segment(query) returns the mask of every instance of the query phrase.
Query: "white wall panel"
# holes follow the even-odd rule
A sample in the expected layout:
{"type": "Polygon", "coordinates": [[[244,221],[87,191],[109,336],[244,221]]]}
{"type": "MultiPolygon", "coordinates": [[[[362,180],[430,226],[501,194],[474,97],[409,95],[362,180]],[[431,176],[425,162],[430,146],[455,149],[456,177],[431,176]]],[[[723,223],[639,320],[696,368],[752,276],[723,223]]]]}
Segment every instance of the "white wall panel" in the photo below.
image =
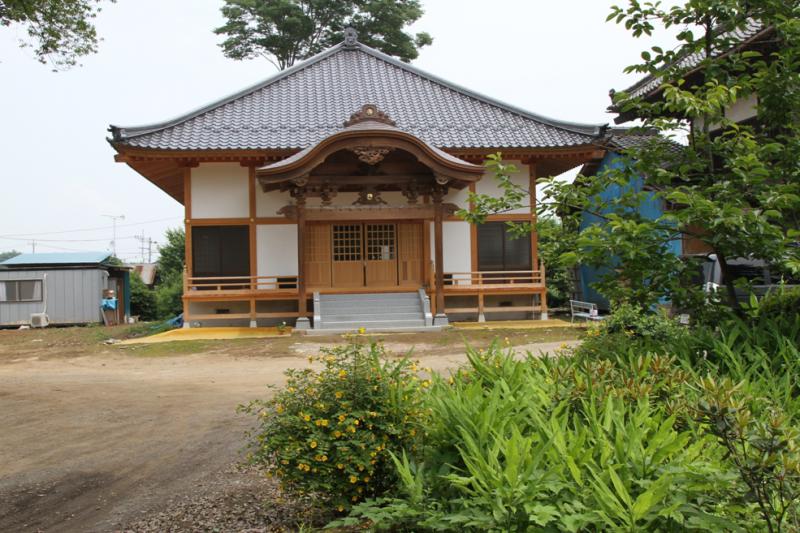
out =
{"type": "MultiPolygon", "coordinates": [[[[484,194],[499,198],[502,194],[494,174],[487,172],[476,185],[476,192],[479,194],[484,194]]],[[[530,189],[529,166],[522,164],[518,161],[508,161],[505,163],[513,163],[519,171],[511,176],[512,182],[526,191],[530,189]]],[[[529,207],[514,210],[507,212],[513,214],[525,214],[530,213],[529,207]]],[[[529,204],[526,201],[526,206],[529,204]]]]}
{"type": "Polygon", "coordinates": [[[297,232],[297,226],[293,224],[277,224],[273,225],[257,225],[257,271],[259,276],[298,275],[297,232]]]}
{"type": "Polygon", "coordinates": [[[248,169],[237,163],[204,163],[191,170],[191,192],[192,218],[243,218],[249,216],[248,185],[248,169]]]}

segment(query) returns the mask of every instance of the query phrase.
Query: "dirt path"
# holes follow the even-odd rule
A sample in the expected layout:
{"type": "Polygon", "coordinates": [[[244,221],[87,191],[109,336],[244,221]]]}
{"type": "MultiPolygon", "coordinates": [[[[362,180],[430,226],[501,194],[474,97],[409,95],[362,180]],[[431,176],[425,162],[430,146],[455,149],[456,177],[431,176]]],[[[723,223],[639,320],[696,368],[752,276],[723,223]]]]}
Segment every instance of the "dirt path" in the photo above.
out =
{"type": "MultiPolygon", "coordinates": [[[[0,345],[0,531],[115,531],[164,506],[170,498],[188,494],[202,494],[221,490],[220,485],[230,484],[226,471],[243,456],[244,432],[252,421],[235,412],[237,405],[268,394],[266,385],[282,383],[284,370],[307,365],[306,355],[318,351],[321,342],[295,340],[290,344],[292,356],[273,357],[236,355],[221,349],[189,355],[142,357],[113,348],[84,356],[42,357],[42,353],[18,351],[4,354],[0,345]]],[[[443,370],[463,362],[460,346],[421,349],[416,352],[423,365],[443,370]]],[[[560,341],[530,347],[547,351],[559,347],[560,341]]],[[[410,347],[402,341],[389,347],[404,352],[410,347]]]]}

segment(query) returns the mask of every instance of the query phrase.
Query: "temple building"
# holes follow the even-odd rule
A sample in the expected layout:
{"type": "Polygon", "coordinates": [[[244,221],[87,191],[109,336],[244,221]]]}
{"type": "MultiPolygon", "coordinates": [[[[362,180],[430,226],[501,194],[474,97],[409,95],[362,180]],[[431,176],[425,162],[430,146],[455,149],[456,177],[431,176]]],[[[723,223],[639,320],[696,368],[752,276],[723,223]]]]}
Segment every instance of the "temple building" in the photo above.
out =
{"type": "Polygon", "coordinates": [[[110,126],[117,161],[125,163],[185,206],[186,268],[184,287],[184,322],[190,325],[265,325],[286,322],[297,327],[334,330],[438,327],[454,319],[497,319],[547,316],[545,267],[539,258],[536,232],[526,239],[513,239],[504,222],[536,220],[535,208],[491,216],[484,225],[471,225],[454,215],[458,209],[468,207],[468,192],[500,194],[499,188],[482,164],[487,155],[500,152],[520,170],[511,179],[531,193],[531,207],[537,202],[534,184],[537,176],[556,175],[604,155],[595,143],[604,127],[556,121],[504,104],[448,82],[359,43],[354,32],[348,30],[345,41],[254,86],[167,122],[139,127],[110,126]]]}

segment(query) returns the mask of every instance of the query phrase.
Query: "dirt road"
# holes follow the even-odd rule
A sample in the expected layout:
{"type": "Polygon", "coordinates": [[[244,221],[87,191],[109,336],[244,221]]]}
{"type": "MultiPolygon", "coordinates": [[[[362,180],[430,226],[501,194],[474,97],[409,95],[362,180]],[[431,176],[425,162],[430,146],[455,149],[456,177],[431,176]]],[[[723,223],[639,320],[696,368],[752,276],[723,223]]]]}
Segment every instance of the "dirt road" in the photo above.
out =
{"type": "MultiPolygon", "coordinates": [[[[34,332],[16,332],[16,338],[0,331],[0,531],[116,531],[168,505],[169,500],[187,495],[232,490],[231,484],[252,482],[226,473],[243,455],[244,433],[252,421],[236,412],[237,405],[268,394],[266,385],[282,383],[284,369],[308,365],[307,356],[327,340],[288,340],[279,350],[268,341],[214,345],[191,354],[147,356],[93,342],[82,347],[80,342],[59,348],[58,338],[39,339],[34,332]]],[[[418,344],[416,353],[423,366],[441,370],[462,362],[461,345],[418,344]]],[[[407,340],[386,339],[389,347],[403,353],[411,347],[407,340]]],[[[524,345],[551,351],[562,342],[524,345]]]]}

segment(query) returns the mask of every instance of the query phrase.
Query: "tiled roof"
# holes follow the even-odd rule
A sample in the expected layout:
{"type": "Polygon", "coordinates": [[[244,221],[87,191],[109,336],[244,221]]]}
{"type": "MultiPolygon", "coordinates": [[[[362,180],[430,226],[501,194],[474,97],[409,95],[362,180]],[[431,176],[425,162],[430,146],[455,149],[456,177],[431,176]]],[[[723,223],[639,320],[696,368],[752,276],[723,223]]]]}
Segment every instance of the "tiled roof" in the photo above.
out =
{"type": "Polygon", "coordinates": [[[569,123],[546,118],[502,103],[447,82],[362,44],[348,45],[341,43],[265,81],[229,97],[167,122],[141,127],[111,127],[114,143],[133,147],[178,150],[248,149],[303,149],[341,130],[343,122],[364,104],[374,104],[396,121],[398,128],[440,148],[518,148],[563,147],[592,143],[602,131],[603,126],[569,123]]]}
{"type": "Polygon", "coordinates": [[[624,152],[625,150],[643,148],[654,143],[660,143],[670,152],[674,154],[682,152],[684,148],[683,145],[659,135],[656,131],[640,128],[610,128],[607,133],[601,144],[612,150],[624,152]]]}
{"type": "MultiPolygon", "coordinates": [[[[764,26],[759,22],[750,20],[742,27],[726,33],[724,37],[726,41],[736,42],[740,44],[727,49],[719,51],[716,55],[721,55],[739,48],[764,31],[764,26]]],[[[631,97],[644,97],[656,91],[665,81],[661,78],[648,75],[624,91],[631,97]]],[[[701,51],[687,55],[669,66],[670,68],[676,67],[682,70],[689,71],[695,68],[702,62],[705,57],[705,52],[701,51]]]]}

